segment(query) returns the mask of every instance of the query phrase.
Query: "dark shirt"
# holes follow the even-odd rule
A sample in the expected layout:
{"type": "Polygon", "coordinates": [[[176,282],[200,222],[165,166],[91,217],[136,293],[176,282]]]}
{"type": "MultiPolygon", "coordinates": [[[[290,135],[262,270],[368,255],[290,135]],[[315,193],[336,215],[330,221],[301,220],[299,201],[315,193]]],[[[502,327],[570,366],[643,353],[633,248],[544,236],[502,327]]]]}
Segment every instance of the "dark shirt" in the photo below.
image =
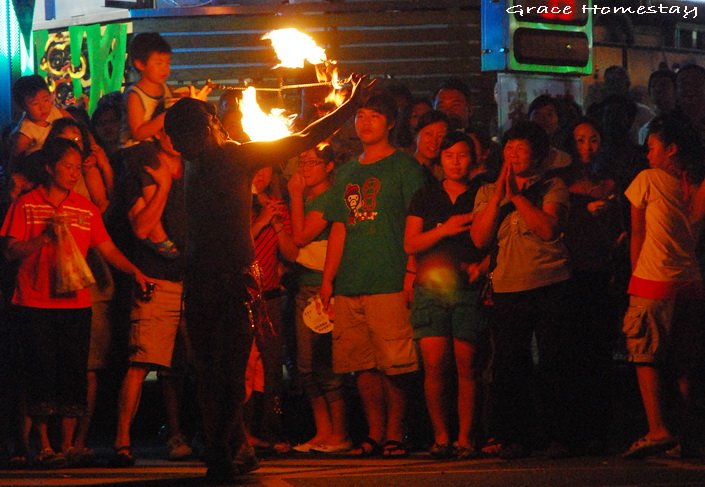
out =
{"type": "MultiPolygon", "coordinates": [[[[133,241],[129,246],[128,254],[133,263],[146,275],[158,279],[174,281],[183,281],[186,267],[186,215],[184,191],[184,177],[177,179],[173,179],[161,219],[162,225],[169,239],[174,242],[180,253],[179,257],[172,259],[164,257],[137,239],[131,231],[133,241]]],[[[122,192],[126,202],[126,212],[130,209],[138,198],[142,196],[144,187],[155,184],[154,180],[143,168],[146,164],[157,168],[160,162],[156,159],[158,148],[151,142],[144,142],[135,147],[133,154],[127,156],[122,192]]]]}
{"type": "MultiPolygon", "coordinates": [[[[441,182],[436,181],[421,188],[413,197],[407,214],[423,218],[423,233],[431,230],[448,220],[453,215],[469,213],[473,211],[476,193],[484,181],[484,177],[481,175],[471,180],[468,190],[458,196],[454,204],[444,189],[441,182]]],[[[444,238],[430,249],[417,255],[417,261],[421,266],[429,256],[450,258],[457,270],[462,264],[478,262],[485,254],[476,248],[471,239],[468,231],[452,236],[444,238]]]]}
{"type": "Polygon", "coordinates": [[[251,185],[255,172],[264,166],[280,163],[305,151],[328,136],[342,124],[355,111],[355,105],[348,102],[331,114],[307,128],[305,135],[298,134],[269,142],[252,142],[241,144],[229,141],[218,147],[209,147],[194,160],[186,162],[186,199],[189,246],[188,260],[189,264],[187,272],[192,279],[201,281],[219,277],[236,276],[254,262],[254,245],[250,230],[252,203],[251,185]]]}

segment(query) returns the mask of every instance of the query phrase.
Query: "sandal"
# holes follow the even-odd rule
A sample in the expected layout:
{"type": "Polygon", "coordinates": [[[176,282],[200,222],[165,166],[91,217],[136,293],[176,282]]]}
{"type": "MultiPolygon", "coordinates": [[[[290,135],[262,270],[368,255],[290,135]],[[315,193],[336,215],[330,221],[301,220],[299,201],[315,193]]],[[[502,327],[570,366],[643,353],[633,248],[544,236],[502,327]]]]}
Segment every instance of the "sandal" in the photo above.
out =
{"type": "Polygon", "coordinates": [[[435,459],[447,459],[451,458],[455,456],[455,450],[452,445],[447,443],[445,444],[434,443],[434,444],[429,451],[430,456],[435,459]]]}
{"type": "Polygon", "coordinates": [[[64,467],[66,464],[66,458],[63,453],[59,452],[55,452],[50,448],[45,448],[40,451],[35,458],[35,465],[43,469],[56,469],[64,467]]]}
{"type": "Polygon", "coordinates": [[[408,457],[410,453],[408,449],[401,441],[393,440],[389,440],[384,443],[382,452],[383,458],[403,458],[408,457]]]}
{"type": "Polygon", "coordinates": [[[456,458],[459,460],[464,460],[477,458],[480,456],[480,452],[472,446],[456,446],[456,458]]]}
{"type": "Polygon", "coordinates": [[[14,454],[8,461],[7,465],[8,469],[14,470],[25,469],[29,466],[29,462],[27,454],[14,454]]]}
{"type": "Polygon", "coordinates": [[[74,467],[88,467],[94,464],[95,460],[95,454],[93,450],[89,448],[85,447],[83,448],[71,447],[66,453],[67,462],[69,466],[74,467]]]}
{"type": "Polygon", "coordinates": [[[502,451],[503,447],[503,443],[495,438],[489,438],[485,444],[481,449],[481,454],[489,456],[498,456],[501,451],[502,451]]]}
{"type": "Polygon", "coordinates": [[[169,239],[168,238],[160,242],[154,242],[146,238],[141,241],[150,248],[162,256],[166,258],[171,260],[175,259],[180,256],[180,253],[176,246],[174,242],[169,239]]]}
{"type": "Polygon", "coordinates": [[[367,437],[360,443],[358,447],[350,451],[350,456],[357,458],[367,458],[379,456],[383,452],[381,447],[378,442],[371,438],[367,437]]]}
{"type": "Polygon", "coordinates": [[[121,446],[115,448],[114,454],[110,461],[110,467],[121,468],[132,467],[135,463],[135,459],[130,446],[121,446]]]}

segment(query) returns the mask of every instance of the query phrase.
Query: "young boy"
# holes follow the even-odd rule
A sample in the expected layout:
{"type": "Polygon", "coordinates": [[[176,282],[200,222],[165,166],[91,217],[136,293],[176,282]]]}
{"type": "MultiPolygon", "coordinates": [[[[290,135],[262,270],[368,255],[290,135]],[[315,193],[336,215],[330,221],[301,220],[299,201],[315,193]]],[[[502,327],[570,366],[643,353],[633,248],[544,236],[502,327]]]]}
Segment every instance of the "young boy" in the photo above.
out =
{"type": "MultiPolygon", "coordinates": [[[[173,94],[166,82],[170,73],[171,47],[157,32],[138,33],[130,42],[129,55],[133,65],[140,75],[140,79],[126,90],[126,119],[127,123],[124,146],[130,146],[145,140],[151,140],[164,127],[165,109],[173,98],[173,94]]],[[[159,223],[142,242],[166,258],[175,260],[179,255],[179,250],[159,223]]],[[[207,85],[197,94],[193,93],[193,88],[189,86],[190,94],[204,101],[211,90],[207,85]]]]}
{"type": "Polygon", "coordinates": [[[67,111],[54,106],[54,98],[43,78],[38,75],[21,76],[12,87],[12,96],[14,103],[24,111],[23,116],[18,125],[15,134],[11,154],[13,160],[22,155],[30,154],[41,148],[48,135],[54,121],[61,118],[71,116],[67,111]]]}
{"type": "Polygon", "coordinates": [[[363,146],[362,154],[339,169],[324,216],[326,220],[333,222],[329,239],[321,290],[323,305],[328,306],[335,282],[335,327],[333,333],[333,366],[336,373],[357,372],[357,384],[369,426],[368,438],[352,453],[363,457],[382,454],[389,457],[405,456],[409,453],[403,442],[403,423],[406,399],[402,379],[418,368],[406,299],[403,290],[407,257],[403,247],[405,215],[412,196],[423,184],[422,168],[416,161],[390,144],[388,136],[396,118],[396,107],[392,96],[381,94],[373,96],[357,110],[355,120],[356,132],[363,146]]]}
{"type": "Polygon", "coordinates": [[[701,404],[702,382],[700,378],[704,357],[702,318],[705,293],[695,253],[699,217],[693,209],[702,210],[705,194],[702,183],[694,198],[694,179],[702,180],[702,163],[705,151],[692,124],[680,115],[659,116],[650,123],[647,141],[649,168],[639,173],[625,193],[631,204],[632,225],[631,254],[633,272],[629,286],[630,302],[623,325],[629,360],[634,363],[648,425],[648,432],[629,447],[622,458],[640,458],[667,450],[678,443],[669,426],[662,405],[662,380],[667,373],[677,380],[685,408],[680,435],[680,446],[672,453],[685,456],[693,454],[702,446],[693,441],[701,441],[702,414],[695,406],[701,404]]]}

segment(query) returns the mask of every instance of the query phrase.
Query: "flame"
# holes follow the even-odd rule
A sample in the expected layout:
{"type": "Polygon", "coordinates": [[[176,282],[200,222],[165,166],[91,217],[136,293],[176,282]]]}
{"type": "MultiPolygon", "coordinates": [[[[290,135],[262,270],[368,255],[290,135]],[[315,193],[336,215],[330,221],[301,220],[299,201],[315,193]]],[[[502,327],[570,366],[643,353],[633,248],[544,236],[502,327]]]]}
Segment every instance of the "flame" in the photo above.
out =
{"type": "Polygon", "coordinates": [[[325,50],[317,45],[311,37],[293,28],[288,28],[284,29],[280,29],[269,32],[261,38],[265,40],[270,40],[280,62],[276,67],[295,68],[303,68],[305,60],[314,65],[322,64],[327,60],[325,50]]]}
{"type": "Polygon", "coordinates": [[[242,100],[240,104],[240,110],[242,114],[242,126],[244,131],[252,141],[267,141],[276,140],[289,135],[292,133],[291,128],[295,115],[288,117],[284,115],[284,109],[272,109],[269,114],[265,113],[260,107],[256,98],[256,89],[250,85],[243,93],[242,100]]]}
{"type": "Polygon", "coordinates": [[[335,104],[335,106],[339,106],[347,99],[346,94],[343,90],[344,84],[340,82],[337,67],[333,66],[330,76],[330,80],[333,87],[329,94],[325,97],[325,103],[335,104]]]}

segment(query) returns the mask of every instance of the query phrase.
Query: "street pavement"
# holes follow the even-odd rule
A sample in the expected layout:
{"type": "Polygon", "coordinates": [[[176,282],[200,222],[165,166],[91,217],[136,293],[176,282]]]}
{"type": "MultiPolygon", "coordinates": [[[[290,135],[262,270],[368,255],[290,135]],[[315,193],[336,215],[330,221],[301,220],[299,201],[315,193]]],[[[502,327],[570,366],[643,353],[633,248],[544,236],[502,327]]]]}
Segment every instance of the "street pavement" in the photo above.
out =
{"type": "MultiPolygon", "coordinates": [[[[357,459],[330,456],[320,457],[290,455],[263,459],[260,469],[242,479],[241,485],[272,487],[354,487],[421,486],[442,487],[471,486],[476,487],[539,486],[559,487],[564,486],[705,486],[705,460],[676,460],[656,457],[645,460],[631,461],[622,460],[617,456],[571,458],[551,461],[538,455],[519,461],[506,461],[492,458],[458,461],[433,461],[425,453],[417,453],[406,459],[357,459]]],[[[0,486],[176,486],[193,487],[209,485],[204,481],[205,467],[199,460],[172,462],[155,457],[139,458],[133,468],[115,469],[100,466],[80,469],[0,471],[0,486]]]]}

